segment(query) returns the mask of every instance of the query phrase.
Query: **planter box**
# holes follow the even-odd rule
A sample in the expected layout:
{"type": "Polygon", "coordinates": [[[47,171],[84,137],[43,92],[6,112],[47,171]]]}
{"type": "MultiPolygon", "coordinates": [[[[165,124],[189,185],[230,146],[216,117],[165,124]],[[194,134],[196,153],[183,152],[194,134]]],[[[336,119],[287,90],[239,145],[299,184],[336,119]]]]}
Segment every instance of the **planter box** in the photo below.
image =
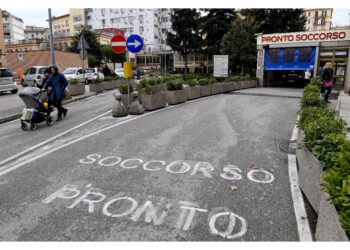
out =
{"type": "Polygon", "coordinates": [[[228,82],[229,93],[230,92],[231,92],[235,90],[234,85],[235,87],[235,82],[228,82]]]}
{"type": "Polygon", "coordinates": [[[105,91],[106,90],[113,90],[115,87],[115,83],[112,81],[104,81],[102,83],[105,91]]]}
{"type": "Polygon", "coordinates": [[[164,92],[160,93],[157,93],[152,95],[148,95],[144,94],[140,95],[140,98],[142,95],[142,104],[145,110],[153,110],[165,107],[167,103],[167,94],[164,92]]]}
{"type": "Polygon", "coordinates": [[[249,81],[241,81],[241,89],[244,89],[249,88],[249,81]]]}
{"type": "Polygon", "coordinates": [[[212,85],[211,86],[211,95],[221,94],[220,93],[220,85],[218,84],[214,84],[212,85]]]}
{"type": "Polygon", "coordinates": [[[112,81],[115,83],[115,88],[117,88],[121,85],[123,84],[127,84],[127,80],[123,79],[119,79],[121,80],[112,81]]]}
{"type": "Polygon", "coordinates": [[[92,84],[89,84],[89,90],[90,92],[94,92],[98,93],[103,92],[104,89],[102,83],[94,84],[90,83],[92,84]]]}
{"type": "Polygon", "coordinates": [[[201,88],[198,86],[194,86],[196,87],[190,87],[185,89],[187,93],[188,100],[197,99],[195,98],[200,98],[201,96],[201,88]]]}
{"type": "Polygon", "coordinates": [[[200,86],[201,92],[201,97],[207,96],[211,95],[211,86],[209,85],[202,85],[204,86],[200,86]]]}
{"type": "Polygon", "coordinates": [[[183,90],[169,91],[167,91],[166,94],[168,104],[172,105],[185,102],[187,101],[187,93],[185,89],[181,89],[183,90]]]}
{"type": "Polygon", "coordinates": [[[242,89],[242,82],[240,81],[236,82],[234,82],[233,86],[233,90],[238,90],[242,89]]]}
{"type": "MultiPolygon", "coordinates": [[[[298,148],[296,152],[296,156],[299,169],[299,185],[307,199],[317,214],[318,214],[315,237],[316,241],[349,241],[345,232],[341,227],[338,214],[334,206],[328,201],[329,195],[323,191],[322,192],[320,185],[323,173],[321,163],[316,159],[308,149],[304,148],[298,148]]],[[[300,144],[304,138],[302,130],[298,129],[297,143],[300,144]]]]}
{"type": "Polygon", "coordinates": [[[221,83],[220,86],[220,93],[225,93],[230,92],[229,85],[226,81],[225,83],[221,83]]]}
{"type": "Polygon", "coordinates": [[[71,96],[81,95],[85,93],[85,85],[83,84],[68,84],[67,88],[71,96]]]}

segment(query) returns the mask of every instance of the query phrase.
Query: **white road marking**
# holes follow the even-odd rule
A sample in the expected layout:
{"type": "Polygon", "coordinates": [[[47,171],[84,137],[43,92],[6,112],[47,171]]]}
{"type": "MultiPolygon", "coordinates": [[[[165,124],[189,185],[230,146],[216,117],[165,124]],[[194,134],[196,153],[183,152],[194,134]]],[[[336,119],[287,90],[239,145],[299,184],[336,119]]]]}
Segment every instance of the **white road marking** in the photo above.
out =
{"type": "MultiPolygon", "coordinates": [[[[293,133],[292,134],[291,141],[296,141],[297,140],[297,136],[298,130],[297,126],[294,126],[293,133]]],[[[297,118],[297,122],[299,119],[299,115],[297,118]]]]}
{"type": "Polygon", "coordinates": [[[126,42],[113,42],[112,41],[111,46],[126,46],[126,42]]]}
{"type": "Polygon", "coordinates": [[[64,135],[69,133],[74,130],[86,125],[87,124],[95,120],[96,120],[105,115],[112,112],[112,110],[110,110],[106,112],[93,118],[78,125],[74,127],[70,128],[70,129],[55,136],[38,144],[12,156],[0,162],[0,166],[6,163],[30,152],[38,148],[39,148],[48,143],[54,141],[58,138],[64,135]]]}
{"type": "MultiPolygon", "coordinates": [[[[294,209],[296,219],[297,223],[299,238],[300,241],[313,241],[308,221],[304,203],[301,191],[299,185],[299,181],[296,162],[296,156],[288,154],[288,169],[291,188],[291,191],[294,209]]],[[[293,132],[291,140],[296,140],[296,134],[293,133],[298,129],[295,125],[293,132]]]]}

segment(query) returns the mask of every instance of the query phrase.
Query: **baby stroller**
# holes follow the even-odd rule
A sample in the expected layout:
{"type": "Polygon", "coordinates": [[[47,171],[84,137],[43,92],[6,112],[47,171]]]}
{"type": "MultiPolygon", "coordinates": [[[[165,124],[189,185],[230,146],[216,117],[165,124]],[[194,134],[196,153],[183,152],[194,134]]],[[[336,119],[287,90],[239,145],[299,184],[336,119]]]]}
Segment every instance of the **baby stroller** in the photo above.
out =
{"type": "Polygon", "coordinates": [[[46,90],[42,90],[36,87],[26,87],[19,92],[19,97],[22,99],[26,106],[23,111],[20,119],[21,123],[21,130],[27,130],[27,123],[31,124],[30,125],[30,129],[34,131],[37,129],[37,123],[42,123],[40,122],[46,121],[47,125],[49,126],[53,125],[53,119],[50,114],[53,110],[48,99],[48,95],[46,90]]]}

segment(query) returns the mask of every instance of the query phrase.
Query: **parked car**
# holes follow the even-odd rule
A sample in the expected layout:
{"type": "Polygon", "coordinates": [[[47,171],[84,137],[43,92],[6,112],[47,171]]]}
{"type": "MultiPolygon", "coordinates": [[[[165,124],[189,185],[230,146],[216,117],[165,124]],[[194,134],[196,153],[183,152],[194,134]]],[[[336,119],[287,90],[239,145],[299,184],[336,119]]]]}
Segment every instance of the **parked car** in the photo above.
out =
{"type": "Polygon", "coordinates": [[[100,72],[99,73],[98,68],[87,68],[85,69],[86,77],[85,84],[87,84],[93,80],[98,78],[103,79],[104,79],[104,75],[100,72]]]}
{"type": "Polygon", "coordinates": [[[66,77],[67,81],[68,81],[72,79],[78,79],[79,82],[83,81],[83,76],[84,72],[83,69],[78,67],[79,68],[67,68],[61,73],[66,77]]]}
{"type": "Polygon", "coordinates": [[[17,93],[18,89],[18,87],[15,81],[14,80],[13,74],[7,69],[5,68],[0,68],[0,92],[10,91],[14,94],[17,93]]]}
{"type": "Polygon", "coordinates": [[[50,68],[47,66],[33,66],[28,69],[25,72],[23,76],[21,81],[21,85],[25,87],[27,86],[36,87],[41,87],[42,83],[42,78],[43,80],[45,70],[50,68]]]}

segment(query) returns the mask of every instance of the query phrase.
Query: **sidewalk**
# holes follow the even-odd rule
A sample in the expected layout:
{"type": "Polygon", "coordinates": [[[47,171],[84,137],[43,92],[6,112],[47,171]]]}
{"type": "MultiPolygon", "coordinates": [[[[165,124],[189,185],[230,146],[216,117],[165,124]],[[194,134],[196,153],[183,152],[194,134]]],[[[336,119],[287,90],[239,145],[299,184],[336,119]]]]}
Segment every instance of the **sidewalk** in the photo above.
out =
{"type": "MultiPolygon", "coordinates": [[[[0,124],[14,120],[19,118],[25,106],[24,107],[24,103],[19,106],[10,109],[2,110],[0,112],[0,124]]],[[[63,101],[63,104],[66,104],[74,102],[88,98],[92,96],[97,95],[95,92],[89,92],[89,89],[87,85],[85,87],[85,93],[81,95],[73,96],[70,99],[63,101]]]]}
{"type": "MultiPolygon", "coordinates": [[[[339,93],[338,101],[336,109],[337,115],[341,118],[347,123],[346,127],[350,127],[350,97],[349,95],[344,93],[344,91],[343,91],[339,93]]],[[[347,138],[350,139],[350,132],[347,133],[347,138]]]]}

